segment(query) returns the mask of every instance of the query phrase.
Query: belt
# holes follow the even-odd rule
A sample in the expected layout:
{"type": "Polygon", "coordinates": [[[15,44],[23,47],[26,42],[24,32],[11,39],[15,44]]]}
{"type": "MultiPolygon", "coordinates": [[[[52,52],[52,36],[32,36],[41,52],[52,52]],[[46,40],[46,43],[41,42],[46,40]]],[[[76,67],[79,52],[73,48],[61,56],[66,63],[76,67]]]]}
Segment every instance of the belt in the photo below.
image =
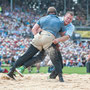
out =
{"type": "MultiPolygon", "coordinates": [[[[54,36],[52,37],[56,37],[51,33],[47,31],[43,30],[39,32],[40,36],[43,31],[46,32],[48,32],[48,34],[54,36]]],[[[46,35],[47,35],[47,34],[46,33],[46,35]]]]}

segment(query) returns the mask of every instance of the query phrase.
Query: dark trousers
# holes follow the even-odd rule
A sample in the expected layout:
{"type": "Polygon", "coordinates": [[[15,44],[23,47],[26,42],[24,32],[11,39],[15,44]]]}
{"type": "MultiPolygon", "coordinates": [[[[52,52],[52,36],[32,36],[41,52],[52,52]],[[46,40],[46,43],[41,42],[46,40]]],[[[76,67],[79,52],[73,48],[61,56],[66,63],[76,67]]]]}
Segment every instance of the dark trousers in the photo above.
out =
{"type": "Polygon", "coordinates": [[[25,63],[24,62],[24,67],[26,67],[26,68],[33,65],[33,64],[38,63],[42,61],[43,61],[46,56],[45,50],[42,50],[38,55],[32,58],[28,61],[25,63]]]}
{"type": "Polygon", "coordinates": [[[20,57],[15,63],[13,67],[13,69],[14,69],[23,65],[31,59],[39,50],[32,45],[30,45],[30,46],[26,52],[25,53],[25,54],[20,57]]]}
{"type": "Polygon", "coordinates": [[[36,56],[32,58],[26,62],[25,61],[24,65],[26,68],[36,63],[43,61],[47,54],[48,54],[52,62],[55,67],[55,70],[51,73],[55,74],[53,73],[59,74],[57,73],[62,73],[63,64],[62,59],[61,53],[60,52],[57,48],[56,45],[52,44],[46,51],[44,50],[43,50],[36,56]]]}
{"type": "Polygon", "coordinates": [[[57,48],[55,44],[52,44],[47,50],[49,56],[52,62],[55,67],[55,73],[59,74],[62,73],[63,64],[62,61],[62,57],[60,52],[57,48]]]}

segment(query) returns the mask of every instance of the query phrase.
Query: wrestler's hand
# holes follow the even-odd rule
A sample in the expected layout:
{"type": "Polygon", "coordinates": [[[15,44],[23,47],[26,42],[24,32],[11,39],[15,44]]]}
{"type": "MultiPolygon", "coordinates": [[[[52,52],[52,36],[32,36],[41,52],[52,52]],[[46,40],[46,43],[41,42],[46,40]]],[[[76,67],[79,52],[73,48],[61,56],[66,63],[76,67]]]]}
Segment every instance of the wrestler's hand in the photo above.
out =
{"type": "Polygon", "coordinates": [[[55,44],[56,44],[60,41],[58,39],[54,39],[53,42],[55,44]]]}

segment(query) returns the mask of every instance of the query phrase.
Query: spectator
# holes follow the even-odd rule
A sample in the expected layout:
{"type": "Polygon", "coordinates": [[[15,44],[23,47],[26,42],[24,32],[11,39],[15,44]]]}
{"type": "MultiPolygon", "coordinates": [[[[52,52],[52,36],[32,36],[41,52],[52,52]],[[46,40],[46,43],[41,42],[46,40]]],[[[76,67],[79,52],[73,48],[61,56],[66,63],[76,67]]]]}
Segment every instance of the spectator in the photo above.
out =
{"type": "Polygon", "coordinates": [[[88,55],[88,58],[86,64],[86,72],[89,73],[90,73],[90,55],[88,55]]]}

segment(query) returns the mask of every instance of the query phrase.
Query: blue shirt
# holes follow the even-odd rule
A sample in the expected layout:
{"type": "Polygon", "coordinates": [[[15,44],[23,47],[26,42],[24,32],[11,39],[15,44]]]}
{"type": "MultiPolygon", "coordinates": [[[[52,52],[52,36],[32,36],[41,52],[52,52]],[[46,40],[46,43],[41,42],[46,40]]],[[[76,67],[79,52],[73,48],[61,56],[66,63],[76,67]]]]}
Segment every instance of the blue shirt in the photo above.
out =
{"type": "Polygon", "coordinates": [[[62,25],[61,26],[62,22],[60,22],[60,19],[55,15],[50,14],[50,15],[45,16],[39,19],[37,23],[40,27],[42,29],[51,33],[56,37],[57,33],[59,32],[62,25]]]}

